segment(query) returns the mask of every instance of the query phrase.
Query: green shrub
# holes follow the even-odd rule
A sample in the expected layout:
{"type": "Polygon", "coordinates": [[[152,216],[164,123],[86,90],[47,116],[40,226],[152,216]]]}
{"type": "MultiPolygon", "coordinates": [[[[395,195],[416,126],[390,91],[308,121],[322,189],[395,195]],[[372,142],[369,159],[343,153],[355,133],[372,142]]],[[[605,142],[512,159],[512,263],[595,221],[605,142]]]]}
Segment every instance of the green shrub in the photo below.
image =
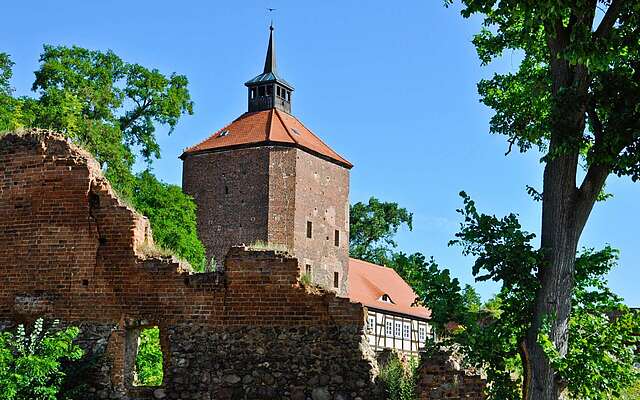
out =
{"type": "Polygon", "coordinates": [[[401,361],[397,353],[393,352],[380,371],[379,377],[383,383],[388,400],[418,400],[416,388],[417,376],[417,372],[419,365],[418,359],[411,356],[405,364],[401,361]]]}
{"type": "Polygon", "coordinates": [[[75,327],[59,328],[57,321],[48,329],[44,329],[44,323],[42,319],[38,319],[35,323],[31,333],[27,333],[23,325],[19,325],[15,333],[11,332],[0,332],[0,397],[4,400],[56,400],[65,376],[61,369],[61,363],[66,360],[79,360],[84,353],[73,341],[80,331],[75,327]]]}

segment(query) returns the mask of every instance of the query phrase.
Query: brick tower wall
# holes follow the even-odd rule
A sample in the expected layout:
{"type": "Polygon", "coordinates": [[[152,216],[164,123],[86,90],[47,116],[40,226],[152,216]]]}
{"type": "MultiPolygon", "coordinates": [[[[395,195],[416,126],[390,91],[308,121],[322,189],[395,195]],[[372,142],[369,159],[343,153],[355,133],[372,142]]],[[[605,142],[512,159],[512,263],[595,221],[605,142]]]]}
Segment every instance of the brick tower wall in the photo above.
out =
{"type": "Polygon", "coordinates": [[[269,189],[269,148],[261,147],[191,155],[185,158],[183,166],[183,190],[193,197],[198,206],[197,213],[198,236],[205,247],[208,262],[213,257],[220,266],[231,246],[268,240],[267,229],[269,189]]]}
{"type": "Polygon", "coordinates": [[[186,156],[184,161],[183,178],[183,190],[193,196],[198,206],[198,234],[206,249],[208,258],[214,257],[219,263],[223,260],[231,246],[261,241],[287,249],[299,259],[301,272],[305,273],[307,265],[311,266],[311,277],[313,282],[342,296],[347,296],[349,217],[348,193],[349,189],[349,170],[296,148],[281,146],[264,146],[255,148],[239,149],[186,156]],[[307,238],[307,221],[312,222],[312,238],[307,238]],[[339,246],[335,246],[335,230],[339,231],[339,246]],[[334,287],[335,273],[338,273],[338,288],[334,287]]]}
{"type": "Polygon", "coordinates": [[[347,296],[348,282],[349,211],[349,170],[296,148],[296,175],[294,252],[305,270],[307,265],[311,265],[312,282],[328,289],[335,290],[340,296],[347,296]],[[312,238],[307,237],[307,221],[312,222],[312,238]],[[339,246],[335,245],[335,230],[339,231],[339,246]],[[334,288],[334,273],[338,273],[338,288],[334,288]]]}

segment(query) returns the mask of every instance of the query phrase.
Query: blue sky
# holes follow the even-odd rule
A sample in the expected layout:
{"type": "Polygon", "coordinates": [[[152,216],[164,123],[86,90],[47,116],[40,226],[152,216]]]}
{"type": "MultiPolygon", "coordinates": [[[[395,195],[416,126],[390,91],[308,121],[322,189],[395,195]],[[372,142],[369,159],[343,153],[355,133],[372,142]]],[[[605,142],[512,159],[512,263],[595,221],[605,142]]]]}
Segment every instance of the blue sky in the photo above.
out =
{"type": "MultiPolygon", "coordinates": [[[[170,137],[162,127],[158,132],[163,158],[154,162],[154,170],[164,181],[180,184],[182,167],[178,157],[184,148],[197,142],[246,111],[246,93],[243,82],[261,72],[268,37],[269,7],[275,8],[277,54],[280,74],[295,86],[292,112],[323,139],[355,165],[351,175],[351,202],[364,201],[371,196],[400,203],[414,213],[414,231],[399,233],[399,247],[408,252],[418,251],[434,256],[441,265],[448,267],[465,283],[472,283],[471,259],[461,256],[459,248],[446,247],[461,221],[455,211],[461,204],[458,192],[463,189],[475,199],[481,211],[498,215],[516,211],[527,231],[539,232],[541,207],[525,193],[525,185],[541,187],[542,168],[535,153],[504,156],[507,147],[505,138],[488,134],[488,121],[493,113],[477,101],[476,81],[515,68],[520,57],[513,52],[488,67],[481,67],[470,40],[479,27],[479,19],[463,20],[457,7],[445,8],[442,1],[409,0],[401,3],[386,1],[331,1],[313,2],[286,0],[223,1],[22,1],[3,4],[3,22],[0,26],[0,50],[11,54],[16,64],[13,84],[18,94],[28,94],[43,44],[74,45],[103,50],[111,49],[127,61],[187,75],[196,113],[183,119],[170,137]]],[[[613,177],[608,180],[608,189],[616,197],[597,205],[586,228],[581,245],[599,247],[607,243],[622,250],[619,267],[610,274],[610,285],[633,306],[640,306],[640,248],[636,232],[640,222],[640,185],[613,177]]],[[[485,298],[497,289],[492,284],[479,284],[478,289],[485,298]]]]}

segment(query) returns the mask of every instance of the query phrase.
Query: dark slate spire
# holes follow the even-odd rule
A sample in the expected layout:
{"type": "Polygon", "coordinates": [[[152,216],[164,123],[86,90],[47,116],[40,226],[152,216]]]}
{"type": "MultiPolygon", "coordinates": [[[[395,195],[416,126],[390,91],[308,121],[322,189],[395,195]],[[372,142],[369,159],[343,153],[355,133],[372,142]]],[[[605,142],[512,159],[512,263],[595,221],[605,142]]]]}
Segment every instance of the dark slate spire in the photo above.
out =
{"type": "Polygon", "coordinates": [[[272,23],[269,28],[270,32],[268,48],[265,61],[263,73],[244,83],[248,88],[248,112],[267,110],[273,107],[291,114],[291,94],[294,89],[293,86],[279,76],[277,70],[276,63],[275,44],[273,31],[275,30],[272,23]]]}
{"type": "Polygon", "coordinates": [[[275,45],[273,35],[274,28],[271,22],[270,29],[270,34],[268,48],[266,56],[263,74],[272,73],[277,74],[276,58],[275,51],[275,45]]]}

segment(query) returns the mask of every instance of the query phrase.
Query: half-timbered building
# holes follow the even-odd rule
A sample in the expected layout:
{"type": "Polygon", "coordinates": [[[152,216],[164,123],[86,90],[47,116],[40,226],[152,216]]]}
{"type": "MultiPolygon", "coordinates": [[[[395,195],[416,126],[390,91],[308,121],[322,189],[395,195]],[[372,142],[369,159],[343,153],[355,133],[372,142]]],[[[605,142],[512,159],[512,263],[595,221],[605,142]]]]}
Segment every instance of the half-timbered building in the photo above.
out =
{"type": "Polygon", "coordinates": [[[366,307],[367,313],[367,334],[370,344],[374,350],[394,349],[407,353],[416,353],[424,346],[428,338],[434,338],[434,333],[429,323],[430,311],[416,302],[417,296],[410,286],[398,275],[396,271],[390,268],[351,258],[349,264],[349,298],[353,301],[362,303],[366,307]]]}

